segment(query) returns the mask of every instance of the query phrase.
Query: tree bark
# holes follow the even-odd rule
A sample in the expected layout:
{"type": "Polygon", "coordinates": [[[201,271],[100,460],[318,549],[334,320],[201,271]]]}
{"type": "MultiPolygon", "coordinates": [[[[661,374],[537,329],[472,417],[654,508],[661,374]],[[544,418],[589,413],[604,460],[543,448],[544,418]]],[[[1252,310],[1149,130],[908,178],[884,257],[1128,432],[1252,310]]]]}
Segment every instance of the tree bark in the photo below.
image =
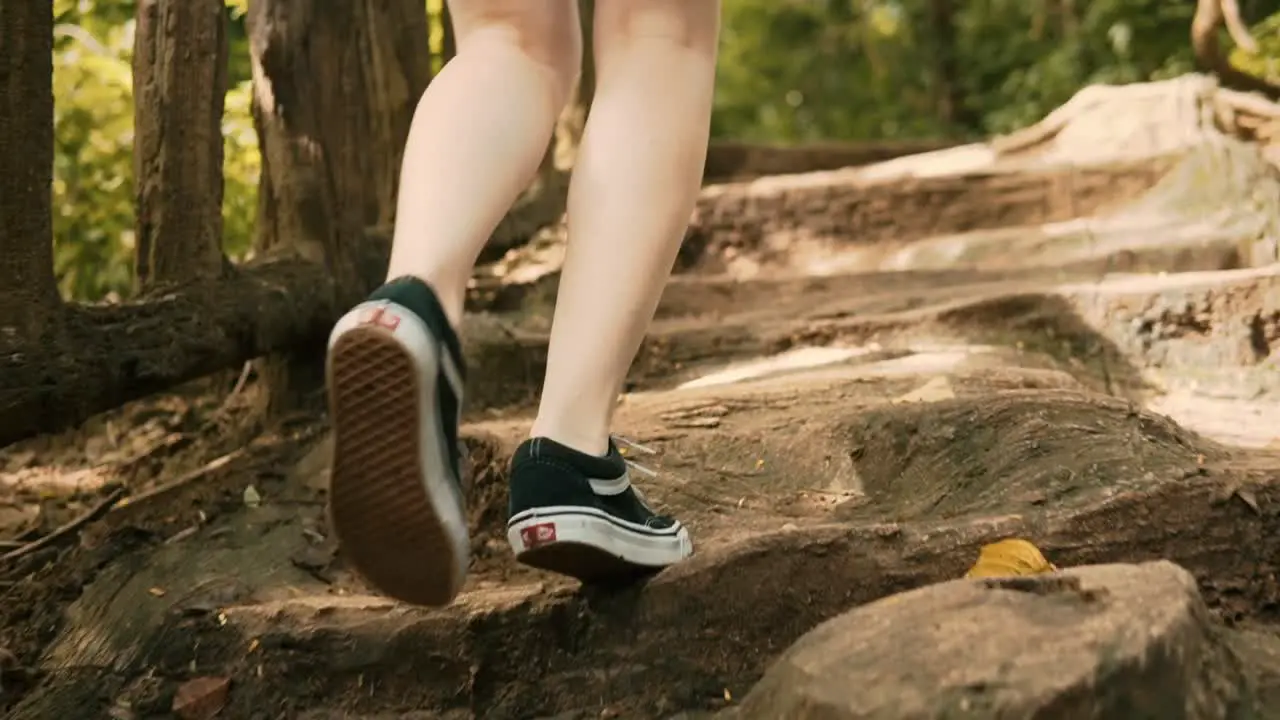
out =
{"type": "MultiPolygon", "coordinates": [[[[0,352],[0,446],[41,433],[57,431],[122,404],[264,355],[319,344],[344,307],[337,303],[336,287],[326,269],[319,264],[288,259],[256,263],[217,280],[203,279],[170,288],[160,288],[133,301],[105,306],[67,304],[57,318],[57,338],[23,344],[18,352],[0,352]]],[[[375,276],[386,263],[386,246],[369,245],[364,256],[365,273],[375,276]]]]}
{"type": "Polygon", "coordinates": [[[139,286],[146,287],[154,283],[188,282],[222,275],[224,264],[222,249],[223,143],[221,128],[228,81],[228,49],[226,9],[223,0],[139,0],[133,62],[135,137],[134,170],[137,183],[136,213],[137,231],[136,269],[139,286]]]}
{"type": "MultiPolygon", "coordinates": [[[[262,154],[256,246],[260,255],[301,257],[325,265],[334,280],[337,304],[345,308],[359,301],[376,283],[360,272],[357,244],[366,227],[393,225],[402,155],[414,109],[431,76],[427,11],[423,0],[371,0],[367,2],[326,3],[319,0],[257,0],[250,4],[247,23],[253,65],[254,113],[262,154]]],[[[262,369],[268,388],[264,398],[268,414],[292,410],[313,393],[323,355],[317,347],[301,351],[292,364],[276,358],[262,369]]]]}
{"type": "Polygon", "coordinates": [[[345,242],[360,235],[364,227],[393,224],[400,166],[413,109],[430,79],[430,58],[423,42],[428,33],[425,4],[411,0],[377,0],[365,3],[322,4],[315,0],[262,0],[250,4],[247,22],[254,68],[255,116],[263,159],[257,248],[265,254],[295,254],[328,264],[344,293],[354,300],[366,291],[352,271],[345,242]]]}
{"type": "Polygon", "coordinates": [[[442,34],[441,67],[455,56],[457,51],[456,42],[456,36],[452,21],[452,15],[449,6],[448,0],[443,0],[441,12],[442,34]]]}
{"type": "Polygon", "coordinates": [[[0,309],[0,348],[37,335],[43,326],[43,320],[60,302],[53,271],[51,196],[53,159],[52,10],[47,2],[4,2],[0,2],[0,197],[0,309]]]}

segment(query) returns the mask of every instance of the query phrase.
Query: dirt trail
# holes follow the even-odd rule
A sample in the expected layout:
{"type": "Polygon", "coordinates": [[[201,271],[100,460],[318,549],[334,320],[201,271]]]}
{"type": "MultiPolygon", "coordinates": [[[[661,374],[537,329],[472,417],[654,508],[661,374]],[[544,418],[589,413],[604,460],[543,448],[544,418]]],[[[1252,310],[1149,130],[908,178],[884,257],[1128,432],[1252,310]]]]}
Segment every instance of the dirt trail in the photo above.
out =
{"type": "MultiPolygon", "coordinates": [[[[165,717],[206,677],[205,699],[229,718],[530,718],[877,717],[909,697],[916,717],[1067,716],[1084,708],[1100,717],[1244,717],[1255,706],[1280,708],[1280,266],[1257,262],[1230,232],[1180,233],[1176,242],[1154,243],[1152,227],[1187,227],[1185,216],[1135,221],[1152,194],[1125,190],[1122,198],[1076,211],[1054,207],[1054,192],[1018,202],[1048,211],[1008,215],[1008,194],[985,210],[976,194],[962,210],[987,227],[937,226],[874,242],[837,235],[795,242],[789,255],[774,235],[734,245],[717,229],[671,282],[618,413],[616,432],[655,451],[636,460],[657,473],[643,484],[649,498],[691,525],[695,558],[633,589],[591,589],[515,566],[503,539],[506,457],[526,432],[543,362],[554,266],[495,286],[466,332],[476,380],[468,425],[473,564],[467,590],[453,608],[431,611],[399,606],[367,593],[345,569],[322,514],[327,448],[323,420],[309,417],[268,429],[245,424],[248,389],[229,396],[234,377],[124,409],[63,437],[34,440],[0,453],[0,481],[20,502],[0,507],[0,538],[56,526],[117,483],[134,493],[72,543],[28,558],[1,588],[0,703],[14,718],[165,717]],[[957,581],[986,544],[1010,536],[1030,539],[1059,567],[1124,564],[1078,571],[1076,585],[1016,587],[957,581]],[[975,660],[962,682],[950,669],[959,657],[1024,667],[1003,686],[975,660]],[[878,692],[869,694],[823,675],[832,668],[878,692]],[[1067,651],[1023,654],[1031,640],[1067,651]],[[1184,687],[1176,702],[1151,688],[1184,687]]],[[[852,192],[833,174],[771,179],[772,186],[852,192]]],[[[875,212],[906,218],[920,196],[896,186],[900,205],[875,212]]],[[[761,191],[757,184],[709,192],[710,199],[761,191]]],[[[553,244],[527,250],[526,265],[556,254],[553,244]]]]}

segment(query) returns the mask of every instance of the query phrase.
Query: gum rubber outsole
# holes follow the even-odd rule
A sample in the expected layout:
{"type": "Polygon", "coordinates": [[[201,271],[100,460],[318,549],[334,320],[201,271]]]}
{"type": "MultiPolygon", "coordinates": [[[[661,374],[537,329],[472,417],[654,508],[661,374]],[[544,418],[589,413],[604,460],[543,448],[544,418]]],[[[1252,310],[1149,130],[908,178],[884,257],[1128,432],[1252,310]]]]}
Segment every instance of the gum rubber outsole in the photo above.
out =
{"type": "Polygon", "coordinates": [[[444,523],[431,504],[424,484],[420,427],[421,413],[420,375],[412,355],[386,331],[376,328],[358,327],[345,332],[332,346],[327,370],[333,438],[333,459],[329,499],[331,522],[342,549],[355,571],[377,590],[394,599],[420,605],[441,606],[450,603],[459,589],[453,586],[457,571],[444,523]]]}

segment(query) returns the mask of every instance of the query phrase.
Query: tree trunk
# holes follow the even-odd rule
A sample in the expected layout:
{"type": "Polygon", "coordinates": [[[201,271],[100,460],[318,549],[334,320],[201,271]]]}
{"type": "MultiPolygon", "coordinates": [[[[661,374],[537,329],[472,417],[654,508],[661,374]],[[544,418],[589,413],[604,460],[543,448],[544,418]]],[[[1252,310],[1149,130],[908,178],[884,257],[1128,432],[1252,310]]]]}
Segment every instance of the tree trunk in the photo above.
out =
{"type": "MultiPolygon", "coordinates": [[[[122,404],[270,353],[320,345],[341,310],[327,269],[315,263],[285,260],[259,262],[217,280],[199,280],[149,293],[134,301],[108,306],[66,305],[42,341],[25,342],[14,352],[0,352],[0,446],[41,433],[57,431],[122,404]]],[[[386,265],[386,245],[369,244],[364,265],[386,265]]]]}
{"type": "MultiPolygon", "coordinates": [[[[333,276],[340,306],[351,306],[371,290],[358,261],[357,247],[367,226],[390,226],[394,221],[401,159],[414,109],[431,76],[427,13],[423,0],[373,0],[369,2],[324,3],[317,0],[257,0],[250,4],[247,22],[253,65],[254,113],[263,157],[256,245],[261,256],[298,256],[323,264],[333,276]]],[[[297,357],[312,360],[287,366],[280,360],[269,362],[263,372],[269,388],[264,397],[268,414],[291,410],[313,396],[323,348],[304,348],[297,357]]]]}
{"type": "Polygon", "coordinates": [[[953,0],[929,0],[929,24],[934,66],[935,96],[940,120],[949,128],[961,130],[963,134],[972,134],[981,131],[981,118],[965,102],[966,96],[961,83],[961,75],[955,43],[956,32],[954,20],[955,8],[953,0]]]}
{"type": "Polygon", "coordinates": [[[0,298],[0,347],[39,334],[45,317],[59,304],[58,293],[53,271],[51,204],[53,156],[52,35],[52,10],[47,2],[0,2],[0,197],[0,298]]]}
{"type": "Polygon", "coordinates": [[[135,109],[134,171],[137,182],[137,276],[140,287],[158,283],[177,283],[221,276],[224,264],[222,251],[223,145],[221,126],[228,82],[227,18],[224,0],[139,0],[133,62],[135,109]]]}
{"type": "Polygon", "coordinates": [[[456,42],[456,36],[452,21],[452,17],[449,5],[448,0],[443,1],[441,11],[442,34],[441,67],[455,56],[457,51],[456,42]]]}

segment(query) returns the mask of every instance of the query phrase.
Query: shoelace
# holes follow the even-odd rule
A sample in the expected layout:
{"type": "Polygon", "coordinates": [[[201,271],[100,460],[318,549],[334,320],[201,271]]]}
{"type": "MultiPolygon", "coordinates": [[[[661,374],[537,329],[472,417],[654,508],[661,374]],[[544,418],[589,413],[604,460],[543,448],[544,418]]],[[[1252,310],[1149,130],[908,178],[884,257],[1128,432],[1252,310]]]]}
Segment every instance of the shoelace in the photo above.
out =
{"type": "MultiPolygon", "coordinates": [[[[629,450],[634,450],[640,453],[650,455],[655,455],[658,451],[623,437],[614,435],[613,438],[616,443],[620,443],[624,446],[619,448],[620,454],[625,456],[629,450]]],[[[655,477],[657,472],[631,459],[624,457],[624,462],[630,467],[640,472],[648,477],[655,477]]]]}
{"type": "MultiPolygon", "coordinates": [[[[650,478],[656,477],[658,473],[654,470],[625,457],[628,452],[632,450],[647,455],[656,455],[658,451],[623,437],[614,435],[613,440],[617,443],[621,443],[623,447],[619,447],[619,453],[624,456],[624,460],[628,467],[634,469],[650,478]]],[[[653,516],[645,523],[647,524],[662,517],[653,508],[639,488],[632,484],[631,489],[639,501],[653,516]]]]}

